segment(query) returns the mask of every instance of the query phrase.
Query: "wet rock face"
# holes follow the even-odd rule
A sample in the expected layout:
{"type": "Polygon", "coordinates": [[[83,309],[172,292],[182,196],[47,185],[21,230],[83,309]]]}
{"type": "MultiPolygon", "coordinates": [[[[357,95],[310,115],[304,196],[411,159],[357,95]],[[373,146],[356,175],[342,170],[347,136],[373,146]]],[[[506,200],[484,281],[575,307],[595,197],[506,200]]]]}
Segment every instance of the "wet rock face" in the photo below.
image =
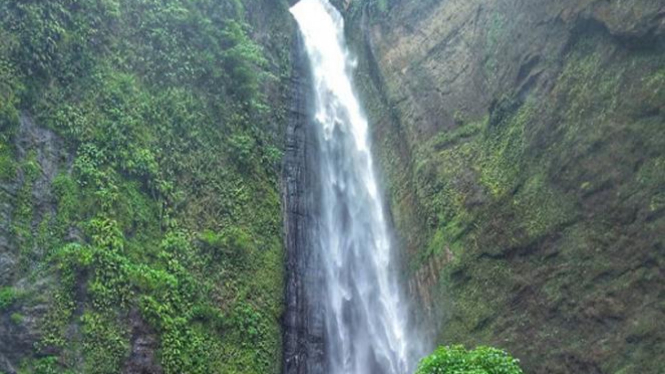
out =
{"type": "Polygon", "coordinates": [[[401,237],[410,291],[421,306],[421,315],[439,343],[490,344],[507,349],[521,359],[527,373],[599,373],[630,372],[661,373],[665,368],[656,358],[663,349],[665,276],[659,269],[665,264],[662,234],[665,230],[665,136],[665,89],[665,3],[653,1],[473,1],[394,1],[386,13],[371,12],[349,19],[360,61],[359,74],[389,192],[395,224],[401,237]]]}
{"type": "Polygon", "coordinates": [[[28,247],[17,238],[15,230],[17,223],[15,219],[18,198],[29,198],[31,216],[25,224],[28,231],[37,232],[39,223],[45,215],[55,213],[55,204],[51,189],[52,182],[57,172],[72,162],[65,149],[63,141],[51,131],[36,124],[30,115],[23,113],[20,117],[20,122],[13,146],[16,151],[17,164],[16,177],[10,180],[0,181],[0,289],[12,289],[12,301],[0,311],[0,368],[0,372],[15,374],[25,358],[31,356],[35,345],[41,337],[40,322],[47,312],[51,281],[44,277],[36,279],[27,278],[23,269],[35,266],[48,249],[38,243],[28,247]],[[30,181],[21,165],[29,159],[33,159],[37,166],[39,173],[30,181]],[[36,261],[28,263],[19,261],[18,251],[28,251],[30,259],[36,261]],[[43,297],[32,298],[30,303],[23,302],[21,295],[43,295],[43,297]],[[19,196],[23,188],[27,192],[24,197],[19,196]]]}
{"type": "Polygon", "coordinates": [[[74,157],[67,152],[63,140],[52,131],[36,124],[31,116],[25,113],[21,115],[16,147],[19,160],[24,160],[33,156],[39,168],[39,175],[35,178],[32,188],[31,200],[34,208],[33,224],[36,226],[45,216],[56,214],[56,205],[52,190],[52,183],[57,174],[63,170],[70,170],[74,157]]]}
{"type": "MultiPolygon", "coordinates": [[[[9,284],[9,282],[12,278],[14,269],[16,264],[14,258],[7,253],[4,252],[0,254],[0,284],[9,284]]],[[[4,248],[7,248],[5,243],[4,245],[4,248]]]]}
{"type": "MultiPolygon", "coordinates": [[[[48,307],[47,303],[39,303],[35,305],[22,305],[18,302],[17,304],[3,311],[0,317],[0,355],[0,371],[10,374],[17,373],[23,360],[31,356],[34,349],[34,345],[38,342],[41,336],[40,326],[39,324],[42,318],[46,315],[48,307]]],[[[44,282],[37,285],[30,285],[24,284],[23,291],[37,292],[35,290],[49,291],[44,282]]]]}
{"type": "Polygon", "coordinates": [[[317,143],[313,126],[310,122],[313,96],[308,61],[301,38],[294,38],[293,57],[294,64],[291,84],[292,100],[289,116],[289,123],[286,131],[284,164],[282,179],[286,257],[286,307],[282,323],[284,334],[284,374],[324,374],[324,324],[322,318],[322,308],[316,296],[310,293],[318,287],[305,286],[321,282],[322,270],[314,264],[320,263],[314,257],[311,234],[318,208],[317,199],[318,164],[316,147],[317,143]]]}
{"type": "Polygon", "coordinates": [[[159,340],[157,334],[153,330],[142,318],[138,310],[132,310],[129,315],[129,319],[132,331],[131,346],[131,352],[123,370],[123,374],[162,374],[163,370],[159,364],[156,356],[156,352],[159,346],[159,340]]]}

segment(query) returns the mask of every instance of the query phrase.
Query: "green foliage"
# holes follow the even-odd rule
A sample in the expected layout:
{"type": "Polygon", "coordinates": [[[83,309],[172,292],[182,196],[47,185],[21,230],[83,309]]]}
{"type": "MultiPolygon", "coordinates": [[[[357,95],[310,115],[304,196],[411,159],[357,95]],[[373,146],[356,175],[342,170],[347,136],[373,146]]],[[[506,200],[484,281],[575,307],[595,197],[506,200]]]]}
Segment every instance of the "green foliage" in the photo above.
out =
{"type": "Polygon", "coordinates": [[[418,368],[416,374],[522,374],[523,372],[519,366],[519,361],[513,358],[505,352],[495,348],[487,347],[479,347],[473,350],[469,351],[462,346],[457,345],[438,348],[433,354],[423,359],[418,368]]]}
{"type": "Polygon", "coordinates": [[[16,166],[12,150],[5,142],[0,141],[0,180],[10,180],[14,178],[16,174],[16,166]]]}
{"type": "Polygon", "coordinates": [[[57,205],[57,211],[55,219],[55,227],[56,233],[60,238],[64,238],[67,234],[69,230],[79,218],[80,206],[80,192],[76,181],[65,173],[61,173],[53,179],[52,186],[53,192],[55,196],[57,205]]]}
{"type": "Polygon", "coordinates": [[[486,128],[484,154],[481,163],[481,172],[480,181],[497,197],[504,196],[514,188],[522,165],[525,148],[525,132],[533,115],[533,103],[527,103],[521,106],[516,114],[511,112],[511,108],[515,105],[511,99],[506,99],[501,102],[504,106],[500,106],[486,128]]]}
{"type": "MultiPolygon", "coordinates": [[[[461,125],[453,130],[438,133],[433,141],[433,148],[440,150],[455,145],[468,139],[478,134],[485,126],[488,120],[477,121],[466,125],[462,119],[456,121],[461,125]]],[[[457,115],[461,116],[460,112],[456,112],[457,115]]]]}
{"type": "Polygon", "coordinates": [[[13,324],[18,325],[19,325],[23,322],[24,318],[24,317],[22,314],[18,313],[15,312],[10,315],[10,320],[13,324]]]}
{"type": "Polygon", "coordinates": [[[251,165],[252,159],[256,145],[255,140],[250,136],[242,134],[238,134],[229,138],[229,145],[232,151],[232,154],[239,164],[244,165],[251,165]]]}
{"type": "Polygon", "coordinates": [[[210,252],[214,260],[223,262],[241,269],[246,265],[254,248],[253,244],[249,235],[245,232],[237,228],[232,228],[219,233],[215,233],[208,231],[204,232],[201,237],[206,249],[210,252]]]}
{"type": "Polygon", "coordinates": [[[85,361],[84,372],[98,374],[117,373],[118,369],[122,364],[129,353],[129,344],[127,333],[118,325],[116,316],[112,314],[106,316],[102,314],[93,312],[86,312],[81,317],[83,340],[83,350],[85,361]]]}
{"type": "MultiPolygon", "coordinates": [[[[14,62],[9,57],[18,46],[18,42],[14,36],[0,29],[0,144],[3,144],[11,139],[18,126],[19,120],[19,113],[17,106],[20,102],[20,97],[25,88],[21,81],[21,76],[14,62]]],[[[0,165],[3,165],[6,149],[0,149],[0,165]]],[[[3,166],[0,166],[0,178],[3,178],[3,166]]]]}
{"type": "Polygon", "coordinates": [[[256,69],[266,66],[267,62],[260,47],[251,41],[245,30],[247,26],[235,21],[228,21],[222,33],[227,47],[222,54],[222,60],[226,66],[226,70],[230,75],[230,79],[236,83],[231,91],[235,95],[246,103],[257,104],[252,102],[257,94],[259,86],[259,76],[256,69]]]}
{"type": "Polygon", "coordinates": [[[51,260],[54,264],[55,269],[59,276],[59,283],[52,296],[50,306],[42,322],[42,336],[40,341],[37,345],[38,350],[47,350],[51,348],[60,348],[66,346],[67,342],[66,334],[66,330],[73,316],[76,305],[75,297],[74,296],[79,274],[78,270],[83,263],[90,263],[89,254],[85,249],[87,248],[75,243],[64,246],[51,254],[51,260]]]}
{"type": "MultiPolygon", "coordinates": [[[[282,260],[278,166],[281,156],[280,120],[274,113],[283,112],[281,97],[273,87],[276,72],[290,71],[287,3],[265,5],[275,12],[265,16],[276,24],[257,33],[248,23],[242,3],[236,0],[86,0],[82,1],[57,0],[46,2],[0,2],[0,180],[21,180],[13,207],[12,229],[20,250],[21,276],[50,280],[31,301],[50,305],[38,326],[42,334],[33,354],[25,363],[25,373],[59,373],[66,372],[115,373],[121,370],[129,352],[129,311],[139,310],[140,318],[158,334],[159,350],[156,356],[165,373],[278,373],[281,361],[279,320],[282,303],[282,260]],[[24,156],[15,150],[20,115],[30,116],[38,126],[47,126],[66,143],[50,161],[58,167],[56,174],[42,164],[46,156],[29,149],[24,156]],[[282,46],[269,46],[288,58],[275,61],[252,37],[266,34],[287,42],[282,46]],[[49,182],[54,212],[36,206],[33,192],[49,182]],[[273,109],[266,105],[270,92],[273,109]]],[[[3,288],[3,303],[14,299],[3,288]]]]}
{"type": "Polygon", "coordinates": [[[11,306],[17,299],[17,293],[15,289],[11,287],[4,287],[0,289],[0,311],[3,311],[11,306]]]}
{"type": "MultiPolygon", "coordinates": [[[[20,164],[19,170],[22,176],[22,185],[17,193],[13,216],[13,228],[14,234],[19,244],[22,254],[29,257],[34,257],[34,237],[32,232],[33,218],[33,209],[32,194],[34,184],[41,173],[41,168],[37,161],[37,157],[36,152],[32,151],[27,156],[20,164]]],[[[28,264],[24,261],[21,266],[25,267],[28,264]]]]}
{"type": "Polygon", "coordinates": [[[28,368],[24,367],[20,372],[22,374],[26,372],[33,374],[61,374],[62,372],[58,364],[58,358],[55,356],[48,356],[35,360],[33,366],[28,368]]]}

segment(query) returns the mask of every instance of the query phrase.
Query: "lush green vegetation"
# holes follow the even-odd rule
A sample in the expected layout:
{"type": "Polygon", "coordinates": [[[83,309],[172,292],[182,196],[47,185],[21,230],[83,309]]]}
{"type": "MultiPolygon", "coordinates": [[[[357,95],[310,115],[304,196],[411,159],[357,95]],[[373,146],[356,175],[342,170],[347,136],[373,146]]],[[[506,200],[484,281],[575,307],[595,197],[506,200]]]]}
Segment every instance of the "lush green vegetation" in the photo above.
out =
{"type": "Polygon", "coordinates": [[[0,289],[0,311],[1,311],[10,307],[16,300],[17,296],[16,297],[16,292],[13,288],[9,287],[4,287],[0,289]]]}
{"type": "Polygon", "coordinates": [[[288,63],[289,44],[275,46],[275,40],[288,41],[289,22],[275,22],[288,15],[286,3],[270,1],[200,0],[58,0],[50,1],[7,1],[0,3],[0,183],[18,182],[10,221],[20,270],[14,278],[33,280],[20,292],[11,288],[0,289],[0,312],[11,314],[11,322],[20,325],[34,305],[48,305],[46,314],[37,317],[41,336],[33,352],[25,352],[21,373],[117,373],[123,369],[138,333],[156,337],[156,361],[166,373],[277,373],[280,366],[279,318],[282,305],[282,248],[278,173],[282,100],[277,88],[288,63]],[[48,130],[56,134],[56,156],[45,156],[33,149],[23,153],[18,144],[48,130]],[[260,32],[250,26],[245,7],[263,8],[260,32]],[[255,41],[257,34],[272,35],[270,51],[255,41]],[[272,109],[266,106],[268,95],[272,95],[272,109]]]}
{"type": "Polygon", "coordinates": [[[485,347],[479,347],[474,350],[469,351],[462,346],[448,346],[438,348],[433,354],[423,359],[420,364],[416,374],[522,374],[523,372],[518,365],[519,361],[513,358],[505,352],[495,348],[485,347]]]}

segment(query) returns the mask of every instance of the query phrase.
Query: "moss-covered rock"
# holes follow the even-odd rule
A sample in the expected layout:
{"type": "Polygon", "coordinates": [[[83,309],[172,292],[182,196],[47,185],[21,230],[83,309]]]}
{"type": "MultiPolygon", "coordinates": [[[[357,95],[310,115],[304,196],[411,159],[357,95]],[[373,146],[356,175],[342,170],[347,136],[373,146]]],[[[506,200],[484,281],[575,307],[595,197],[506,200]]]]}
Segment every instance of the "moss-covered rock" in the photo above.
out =
{"type": "Polygon", "coordinates": [[[281,367],[282,255],[279,169],[288,87],[292,30],[287,1],[191,1],[95,1],[3,2],[0,6],[0,270],[0,341],[0,372],[11,373],[278,373],[281,367]]]}
{"type": "Polygon", "coordinates": [[[443,344],[492,345],[506,348],[520,358],[527,372],[552,373],[660,372],[664,370],[656,352],[663,349],[663,275],[657,270],[665,260],[662,240],[665,224],[662,205],[665,101],[660,88],[665,54],[662,6],[646,1],[612,2],[482,1],[402,1],[390,2],[386,13],[369,6],[348,15],[350,33],[360,60],[358,76],[372,122],[377,150],[388,185],[388,195],[404,252],[409,289],[420,307],[416,314],[434,329],[435,340],[443,344]]]}

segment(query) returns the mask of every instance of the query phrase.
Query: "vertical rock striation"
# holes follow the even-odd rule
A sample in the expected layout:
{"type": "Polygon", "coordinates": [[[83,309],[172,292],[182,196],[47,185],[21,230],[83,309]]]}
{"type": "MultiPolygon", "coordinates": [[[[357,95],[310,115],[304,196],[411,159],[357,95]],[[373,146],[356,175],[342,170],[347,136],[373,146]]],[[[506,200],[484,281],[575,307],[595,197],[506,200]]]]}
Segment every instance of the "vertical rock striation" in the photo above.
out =
{"type": "Polygon", "coordinates": [[[291,84],[292,100],[286,132],[283,177],[284,220],[286,248],[286,306],[283,323],[284,333],[284,374],[316,374],[323,373],[323,324],[320,306],[312,292],[316,284],[321,284],[321,271],[317,264],[311,234],[316,221],[318,205],[317,186],[318,177],[317,144],[314,128],[311,124],[313,95],[310,71],[301,36],[294,39],[293,54],[293,67],[291,84]]]}

